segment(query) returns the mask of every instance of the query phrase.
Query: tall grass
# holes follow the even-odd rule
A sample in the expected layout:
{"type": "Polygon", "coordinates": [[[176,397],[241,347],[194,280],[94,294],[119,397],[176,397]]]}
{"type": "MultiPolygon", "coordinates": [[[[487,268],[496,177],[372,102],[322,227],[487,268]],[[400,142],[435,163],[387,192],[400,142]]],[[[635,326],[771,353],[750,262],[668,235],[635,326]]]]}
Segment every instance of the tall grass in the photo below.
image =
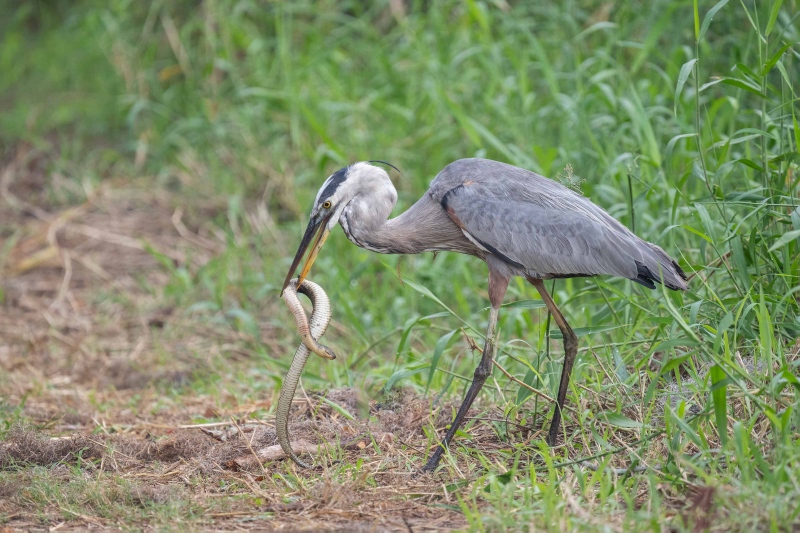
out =
{"type": "MultiPolygon", "coordinates": [[[[557,281],[555,298],[581,336],[581,351],[568,401],[580,414],[567,414],[567,447],[551,450],[521,446],[503,423],[494,426],[515,451],[500,458],[479,452],[463,438],[452,453],[471,453],[484,467],[482,478],[458,498],[474,529],[513,527],[521,519],[543,524],[569,510],[555,529],[593,522],[577,509],[587,501],[612,513],[628,527],[658,527],[671,514],[669,500],[691,483],[718,486],[731,515],[757,503],[729,527],[752,521],[776,530],[796,520],[798,413],[797,340],[800,258],[799,161],[800,14],[796,0],[761,2],[650,2],[639,4],[569,1],[558,4],[487,2],[135,2],[29,3],[2,11],[12,14],[0,23],[0,89],[7,97],[0,118],[0,143],[28,140],[44,150],[59,148],[61,171],[75,180],[120,175],[139,176],[191,198],[225,198],[227,209],[214,221],[229,237],[226,251],[196,272],[164,262],[172,277],[164,298],[229,317],[244,330],[256,328],[262,299],[275,296],[317,187],[332,170],[355,160],[386,158],[404,171],[395,178],[402,208],[411,204],[445,163],[473,155],[502,160],[569,182],[643,237],[668,249],[693,277],[687,294],[649,291],[624,281],[602,278],[557,281]],[[272,233],[250,223],[247,213],[260,200],[280,229],[272,233]],[[632,465],[624,475],[610,468],[616,460],[632,465]]],[[[486,273],[483,264],[462,256],[380,257],[355,248],[339,233],[326,246],[311,275],[330,292],[346,334],[332,337],[344,360],[333,365],[311,364],[305,378],[313,387],[347,384],[377,394],[397,386],[409,386],[435,399],[461,396],[475,362],[458,329],[479,338],[486,318],[486,273]]],[[[498,363],[521,382],[554,396],[560,369],[558,336],[531,287],[517,281],[501,318],[498,363]]],[[[496,374],[497,386],[486,387],[484,403],[523,425],[546,421],[549,405],[518,383],[496,374]]],[[[269,359],[269,373],[279,380],[286,367],[269,359]]],[[[269,319],[289,326],[288,315],[269,319]]]]}

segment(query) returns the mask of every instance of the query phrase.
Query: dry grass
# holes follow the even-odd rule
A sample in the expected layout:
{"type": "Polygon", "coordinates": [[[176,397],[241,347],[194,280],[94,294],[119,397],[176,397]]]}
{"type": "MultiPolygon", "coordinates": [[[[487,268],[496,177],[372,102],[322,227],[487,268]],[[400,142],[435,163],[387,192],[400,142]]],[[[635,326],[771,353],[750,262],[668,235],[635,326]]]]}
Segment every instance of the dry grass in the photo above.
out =
{"type": "MultiPolygon", "coordinates": [[[[326,466],[317,469],[318,482],[291,490],[281,479],[295,466],[276,462],[239,467],[249,450],[276,444],[274,429],[249,426],[223,443],[196,430],[153,428],[116,434],[72,433],[71,437],[46,437],[40,432],[16,430],[9,436],[0,452],[0,464],[4,468],[23,465],[48,467],[56,492],[67,494],[76,477],[90,479],[103,484],[102,491],[121,491],[121,499],[136,505],[151,502],[161,503],[176,497],[190,501],[203,511],[202,525],[214,529],[233,528],[242,517],[252,517],[269,528],[314,530],[342,528],[372,530],[406,529],[406,522],[417,530],[449,529],[464,523],[459,513],[434,508],[429,505],[441,499],[436,481],[412,477],[390,438],[371,444],[368,438],[363,439],[341,460],[352,463],[363,461],[358,472],[348,483],[334,482],[326,466]],[[263,513],[275,513],[267,519],[263,513]]],[[[25,480],[26,473],[19,473],[1,486],[5,496],[1,511],[12,518],[8,524],[18,528],[55,524],[63,518],[64,505],[49,501],[34,508],[31,504],[41,502],[41,494],[25,480]]],[[[328,443],[336,442],[336,436],[355,430],[351,425],[326,417],[314,423],[294,428],[297,434],[307,433],[328,443]]],[[[117,522],[111,517],[103,517],[104,511],[99,505],[95,515],[88,511],[70,521],[71,528],[94,523],[110,526],[117,522]]],[[[316,459],[325,464],[325,454],[316,459]]]]}
{"type": "MultiPolygon", "coordinates": [[[[291,530],[447,530],[464,524],[460,513],[431,505],[449,500],[441,494],[441,480],[412,476],[403,441],[423,449],[428,444],[421,427],[430,420],[430,404],[410,394],[372,408],[375,422],[368,424],[354,390],[330,390],[325,397],[362,419],[350,420],[312,394],[297,401],[292,428],[293,440],[324,443],[315,460],[323,466],[335,456],[344,463],[361,465],[349,484],[339,485],[326,465],[318,468],[316,483],[287,484],[286,478],[295,474],[295,465],[279,460],[263,464],[251,460],[253,451],[277,444],[272,422],[255,420],[254,413],[269,409],[273,400],[219,407],[215,398],[182,390],[179,400],[163,405],[164,390],[185,387],[197,373],[213,371],[213,356],[247,353],[246,339],[229,330],[192,322],[174,309],[159,307],[159,293],[167,280],[148,246],[193,269],[205,263],[217,241],[190,220],[177,218],[175,200],[163,191],[142,190],[129,183],[109,181],[88,195],[92,200],[76,207],[44,196],[44,164],[23,147],[2,169],[1,226],[16,228],[0,260],[5,300],[0,309],[0,389],[6,405],[21,405],[18,417],[25,425],[12,428],[0,448],[0,469],[10,473],[0,481],[0,511],[11,528],[65,527],[71,529],[120,525],[119,516],[108,512],[106,504],[121,501],[136,509],[183,499],[199,510],[198,525],[215,529],[235,529],[246,525],[291,530]],[[77,483],[93,480],[97,499],[69,498],[77,483]],[[181,429],[199,415],[231,421],[206,428],[181,429]],[[189,354],[208,351],[207,368],[189,354]],[[53,487],[41,488],[42,475],[53,487]],[[181,334],[160,334],[167,327],[181,334]]],[[[146,526],[149,520],[141,515],[139,525],[146,526]]]]}

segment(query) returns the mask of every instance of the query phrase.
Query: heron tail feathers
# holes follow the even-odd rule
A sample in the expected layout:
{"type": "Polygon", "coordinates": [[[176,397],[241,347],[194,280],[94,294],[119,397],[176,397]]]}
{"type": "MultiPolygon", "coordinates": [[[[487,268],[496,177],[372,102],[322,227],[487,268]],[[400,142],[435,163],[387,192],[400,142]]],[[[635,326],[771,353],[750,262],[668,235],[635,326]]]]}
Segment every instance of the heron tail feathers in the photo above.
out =
{"type": "Polygon", "coordinates": [[[644,261],[635,261],[637,269],[637,276],[631,279],[636,282],[651,289],[655,289],[655,283],[661,283],[671,290],[687,290],[687,276],[680,266],[662,249],[656,245],[651,243],[646,243],[649,253],[644,253],[643,256],[644,261]]]}

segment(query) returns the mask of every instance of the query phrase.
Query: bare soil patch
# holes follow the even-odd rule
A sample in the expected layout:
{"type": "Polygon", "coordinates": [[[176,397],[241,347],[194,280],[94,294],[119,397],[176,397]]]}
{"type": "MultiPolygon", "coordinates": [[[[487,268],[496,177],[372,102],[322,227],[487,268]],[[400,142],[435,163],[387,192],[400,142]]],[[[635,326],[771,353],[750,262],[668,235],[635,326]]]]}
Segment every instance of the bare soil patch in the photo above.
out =
{"type": "MultiPolygon", "coordinates": [[[[53,501],[31,514],[30,502],[41,497],[25,483],[25,467],[48,467],[56,490],[68,490],[78,477],[114,484],[120,500],[139,506],[180,497],[208,510],[201,525],[218,529],[236,529],[246,518],[249,525],[278,530],[419,531],[446,530],[463,525],[463,518],[452,507],[457,504],[441,492],[442,480],[415,474],[414,462],[403,452],[405,438],[413,438],[415,444],[424,445],[418,437],[420,425],[396,426],[397,434],[371,429],[389,426],[396,420],[397,411],[376,410],[372,423],[350,420],[322,408],[310,398],[293,413],[292,435],[295,442],[310,441],[321,444],[313,459],[317,466],[311,471],[297,471],[297,467],[282,460],[266,462],[251,460],[261,449],[278,445],[272,426],[240,421],[213,430],[152,428],[106,434],[74,432],[64,437],[50,437],[43,431],[13,430],[0,449],[0,468],[17,472],[14,483],[0,485],[5,495],[0,511],[13,518],[9,523],[17,527],[45,526],[63,521],[66,506],[53,501]],[[357,465],[347,482],[332,474],[336,463],[357,465]],[[292,490],[283,480],[295,475],[309,482],[292,490]],[[303,415],[310,407],[317,413],[313,418],[303,415]]],[[[102,507],[89,505],[84,513],[69,522],[70,527],[115,525],[104,517],[102,507]]],[[[396,409],[414,409],[417,399],[408,395],[396,409]]],[[[340,395],[353,391],[333,391],[332,396],[340,395]]]]}

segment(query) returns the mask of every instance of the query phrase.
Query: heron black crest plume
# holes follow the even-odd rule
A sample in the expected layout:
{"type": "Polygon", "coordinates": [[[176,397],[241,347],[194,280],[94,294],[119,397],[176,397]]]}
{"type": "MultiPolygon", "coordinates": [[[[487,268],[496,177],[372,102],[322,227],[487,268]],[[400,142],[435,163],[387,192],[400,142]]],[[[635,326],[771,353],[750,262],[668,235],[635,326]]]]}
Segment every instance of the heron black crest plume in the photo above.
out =
{"type": "Polygon", "coordinates": [[[403,173],[397,167],[392,164],[385,161],[379,160],[370,160],[366,162],[369,163],[378,163],[386,165],[392,168],[397,171],[400,175],[404,177],[403,173]]]}

